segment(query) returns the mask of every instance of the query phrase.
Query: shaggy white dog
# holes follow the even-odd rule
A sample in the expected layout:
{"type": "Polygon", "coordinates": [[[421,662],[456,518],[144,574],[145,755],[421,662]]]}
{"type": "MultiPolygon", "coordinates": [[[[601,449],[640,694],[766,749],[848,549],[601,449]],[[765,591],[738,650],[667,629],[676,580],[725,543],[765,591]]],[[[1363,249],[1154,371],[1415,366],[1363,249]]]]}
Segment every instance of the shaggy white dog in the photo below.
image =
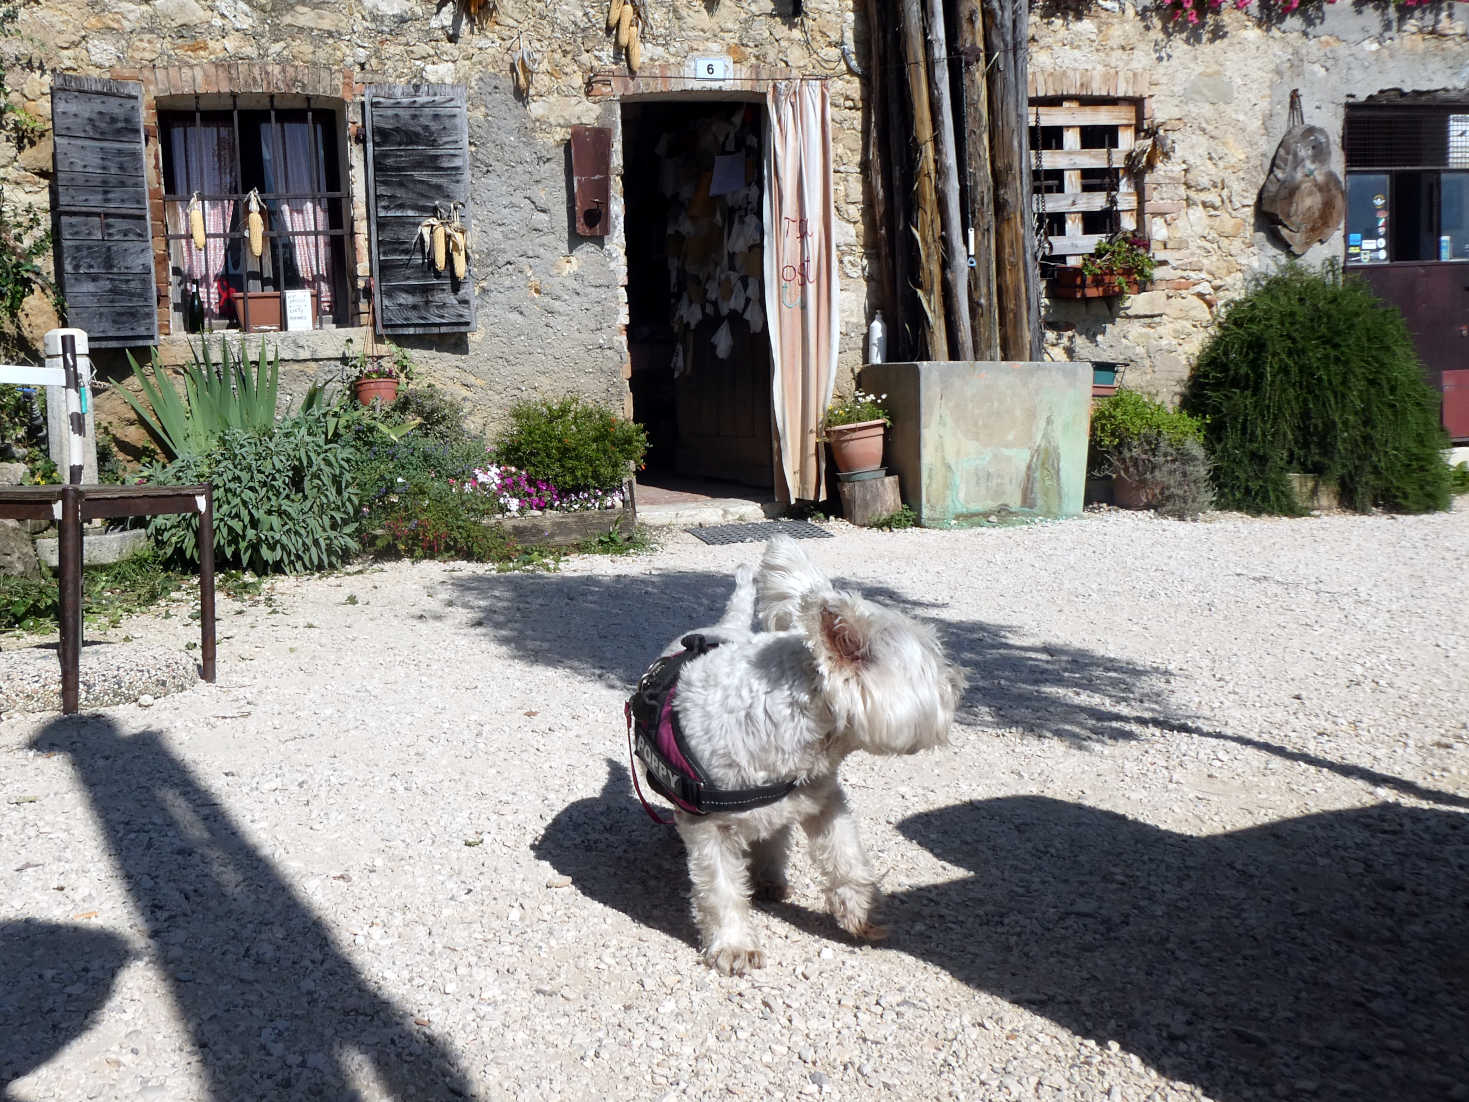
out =
{"type": "MultiPolygon", "coordinates": [[[[885,932],[869,923],[877,887],[836,773],[842,760],[856,749],[881,754],[910,754],[945,742],[963,684],[962,675],[948,663],[933,631],[902,614],[836,588],[789,537],[777,537],[767,544],[757,577],[745,566],[736,575],[736,588],[719,623],[700,632],[715,647],[682,663],[672,706],[684,741],[708,788],[727,792],[795,781],[794,788],[774,802],[747,810],[675,813],[676,825],[687,847],[694,911],[706,962],[723,973],[742,973],[764,964],[749,912],[752,891],[777,898],[786,894],[786,857],[792,826],[799,824],[809,840],[812,859],[824,877],[827,903],[839,926],[856,937],[881,937],[885,932]],[[764,631],[750,630],[756,605],[764,631]]],[[[664,651],[666,657],[684,649],[681,640],[664,651]]]]}

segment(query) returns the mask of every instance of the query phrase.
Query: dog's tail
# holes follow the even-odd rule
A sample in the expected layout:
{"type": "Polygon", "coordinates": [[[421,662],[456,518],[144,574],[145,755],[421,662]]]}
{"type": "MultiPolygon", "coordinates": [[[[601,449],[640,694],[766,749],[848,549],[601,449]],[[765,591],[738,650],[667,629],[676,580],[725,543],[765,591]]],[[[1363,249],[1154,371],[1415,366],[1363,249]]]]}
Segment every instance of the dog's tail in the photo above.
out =
{"type": "Polygon", "coordinates": [[[757,611],[760,621],[766,630],[779,631],[794,627],[802,599],[809,594],[830,592],[832,588],[829,578],[811,563],[794,539],[780,534],[767,543],[756,580],[757,611]]]}

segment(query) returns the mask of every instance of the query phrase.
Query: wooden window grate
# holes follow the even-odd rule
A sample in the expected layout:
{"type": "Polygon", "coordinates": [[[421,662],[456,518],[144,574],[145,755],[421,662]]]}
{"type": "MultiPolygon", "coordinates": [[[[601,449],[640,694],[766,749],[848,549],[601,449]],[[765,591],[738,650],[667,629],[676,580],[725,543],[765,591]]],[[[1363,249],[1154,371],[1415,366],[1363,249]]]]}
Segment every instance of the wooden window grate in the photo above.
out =
{"type": "Polygon", "coordinates": [[[1053,99],[1032,99],[1029,109],[1035,213],[1044,220],[1043,268],[1078,264],[1099,242],[1114,233],[1137,229],[1142,211],[1136,183],[1124,168],[1137,137],[1141,119],[1141,100],[1053,99]]]}

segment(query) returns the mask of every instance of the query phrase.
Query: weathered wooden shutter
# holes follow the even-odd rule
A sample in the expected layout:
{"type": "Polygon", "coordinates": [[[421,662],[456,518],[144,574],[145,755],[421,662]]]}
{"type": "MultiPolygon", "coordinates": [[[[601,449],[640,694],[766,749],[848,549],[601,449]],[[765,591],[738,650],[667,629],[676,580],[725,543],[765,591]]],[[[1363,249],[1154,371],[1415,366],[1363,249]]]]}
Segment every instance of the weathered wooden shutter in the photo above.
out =
{"type": "Polygon", "coordinates": [[[91,348],[148,345],[157,342],[157,302],[153,248],[150,230],[142,113],[142,88],[139,83],[57,74],[52,84],[52,117],[54,144],[53,214],[55,221],[55,257],[68,325],[86,330],[91,348]]]}
{"type": "Polygon", "coordinates": [[[465,87],[456,85],[370,85],[365,101],[368,183],[371,200],[371,244],[375,287],[374,309],[380,334],[425,334],[473,331],[475,324],[473,248],[465,278],[455,279],[451,264],[440,274],[417,238],[424,219],[449,214],[457,202],[462,220],[470,228],[468,132],[465,87]]]}

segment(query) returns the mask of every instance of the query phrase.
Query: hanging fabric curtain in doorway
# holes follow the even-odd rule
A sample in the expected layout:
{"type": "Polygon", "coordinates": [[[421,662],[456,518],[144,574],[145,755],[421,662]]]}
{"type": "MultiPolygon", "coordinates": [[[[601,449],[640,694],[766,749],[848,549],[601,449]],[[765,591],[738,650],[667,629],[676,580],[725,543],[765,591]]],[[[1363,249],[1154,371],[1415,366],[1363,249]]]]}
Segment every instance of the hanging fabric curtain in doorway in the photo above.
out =
{"type": "Polygon", "coordinates": [[[767,97],[769,136],[765,169],[765,221],[764,282],[767,325],[772,349],[772,396],[786,500],[820,500],[825,497],[824,452],[818,439],[821,419],[833,391],[838,339],[837,278],[835,259],[829,90],[824,80],[799,80],[773,83],[767,97]]]}

